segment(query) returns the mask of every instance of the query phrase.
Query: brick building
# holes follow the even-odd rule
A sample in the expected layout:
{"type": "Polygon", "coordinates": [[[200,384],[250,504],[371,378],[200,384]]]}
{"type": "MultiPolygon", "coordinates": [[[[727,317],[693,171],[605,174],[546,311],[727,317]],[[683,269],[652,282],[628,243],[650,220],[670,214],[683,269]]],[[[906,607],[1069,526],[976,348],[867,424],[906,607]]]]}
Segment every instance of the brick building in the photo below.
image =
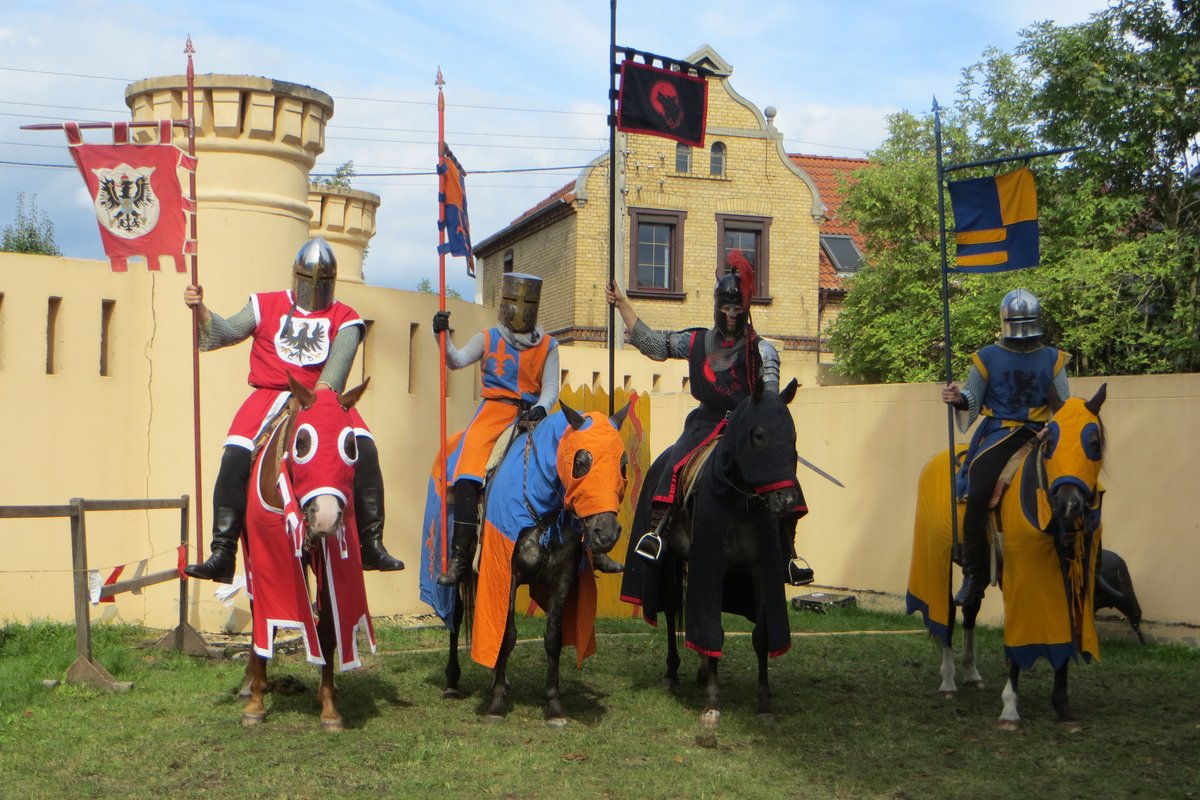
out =
{"type": "MultiPolygon", "coordinates": [[[[618,134],[617,274],[642,319],[653,328],[670,329],[712,324],[712,287],[730,249],[746,252],[757,270],[757,284],[752,312],[757,330],[779,344],[792,365],[818,361],[822,306],[840,300],[837,271],[821,267],[831,257],[821,249],[829,202],[809,169],[840,161],[860,167],[866,160],[793,158],[785,152],[781,133],[774,127],[774,108],[760,109],[735,91],[729,80],[733,70],[711,47],[705,46],[686,59],[710,70],[707,128],[703,149],[688,147],[658,136],[618,134]]],[[[608,269],[609,203],[609,158],[606,152],[587,165],[577,178],[474,248],[482,267],[482,303],[496,307],[503,272],[529,272],[545,279],[540,322],[565,345],[604,346],[608,313],[603,293],[608,269]]],[[[836,180],[827,182],[830,192],[838,188],[836,180]]]]}

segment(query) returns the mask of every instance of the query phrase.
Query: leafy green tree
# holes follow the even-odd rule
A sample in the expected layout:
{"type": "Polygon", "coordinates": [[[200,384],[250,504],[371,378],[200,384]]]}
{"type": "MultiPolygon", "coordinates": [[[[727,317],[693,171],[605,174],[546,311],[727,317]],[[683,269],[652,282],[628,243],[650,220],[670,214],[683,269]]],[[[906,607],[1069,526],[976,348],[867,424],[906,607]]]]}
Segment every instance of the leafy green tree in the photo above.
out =
{"type": "MultiPolygon", "coordinates": [[[[430,279],[426,278],[422,278],[416,286],[416,290],[423,293],[436,294],[437,292],[430,279]]],[[[446,297],[453,299],[462,299],[461,293],[451,287],[447,286],[446,291],[446,297]]]]}
{"type": "Polygon", "coordinates": [[[329,187],[351,189],[353,178],[357,175],[353,161],[349,160],[336,168],[333,174],[316,178],[311,181],[312,185],[322,187],[329,187]]]}
{"type": "MultiPolygon", "coordinates": [[[[1197,268],[1200,258],[1200,176],[1194,168],[1200,131],[1200,22],[1191,5],[1150,0],[1123,0],[1079,25],[1058,28],[1047,22],[1024,30],[1016,55],[986,50],[981,61],[965,70],[953,105],[941,111],[944,161],[947,165],[1059,147],[1083,146],[1052,169],[1048,162],[1037,163],[1043,266],[1013,274],[952,276],[949,293],[954,375],[963,376],[969,354],[998,335],[998,301],[1008,289],[1023,285],[1041,297],[1049,338],[1076,356],[1071,366],[1079,374],[1131,374],[1199,370],[1197,268]]],[[[839,372],[874,382],[941,379],[945,374],[933,116],[902,112],[889,119],[889,136],[849,192],[841,214],[856,221],[867,240],[867,261],[853,282],[830,339],[839,372]]],[[[955,180],[993,172],[953,172],[955,180]]]]}
{"type": "Polygon", "coordinates": [[[30,196],[28,210],[25,205],[25,193],[17,193],[15,222],[4,229],[0,237],[0,251],[7,252],[60,256],[61,252],[55,243],[53,222],[37,208],[36,193],[30,196]]]}

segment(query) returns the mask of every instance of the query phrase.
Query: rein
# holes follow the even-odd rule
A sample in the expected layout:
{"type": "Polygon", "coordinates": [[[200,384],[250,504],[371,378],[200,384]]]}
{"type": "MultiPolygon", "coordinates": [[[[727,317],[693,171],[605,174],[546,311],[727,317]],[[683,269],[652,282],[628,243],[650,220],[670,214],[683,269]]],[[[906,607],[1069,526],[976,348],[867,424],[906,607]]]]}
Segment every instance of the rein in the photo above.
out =
{"type": "MultiPolygon", "coordinates": [[[[527,512],[533,521],[538,533],[539,541],[544,535],[548,528],[534,509],[530,501],[528,491],[528,479],[530,459],[531,454],[536,457],[536,449],[534,443],[534,433],[531,429],[527,434],[523,455],[524,461],[522,475],[522,498],[527,512]]],[[[560,494],[559,499],[565,501],[565,496],[560,494]]]]}

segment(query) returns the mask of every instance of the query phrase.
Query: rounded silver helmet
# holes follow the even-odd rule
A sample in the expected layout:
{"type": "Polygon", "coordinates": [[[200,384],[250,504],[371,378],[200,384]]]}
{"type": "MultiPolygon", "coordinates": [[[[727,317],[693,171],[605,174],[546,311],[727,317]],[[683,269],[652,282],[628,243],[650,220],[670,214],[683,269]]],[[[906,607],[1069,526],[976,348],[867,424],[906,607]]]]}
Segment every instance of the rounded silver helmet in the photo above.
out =
{"type": "Polygon", "coordinates": [[[337,272],[336,257],[327,241],[320,237],[315,237],[302,246],[296,256],[293,266],[293,298],[300,307],[310,312],[323,310],[333,305],[337,272]]]}
{"type": "Polygon", "coordinates": [[[498,314],[499,322],[517,333],[528,333],[534,330],[537,324],[542,278],[529,274],[512,272],[504,274],[502,279],[501,298],[498,314]]]}
{"type": "Polygon", "coordinates": [[[1003,338],[1016,340],[1035,339],[1041,337],[1044,331],[1042,326],[1040,300],[1028,290],[1018,288],[1007,293],[1000,304],[1000,315],[1003,338]]]}

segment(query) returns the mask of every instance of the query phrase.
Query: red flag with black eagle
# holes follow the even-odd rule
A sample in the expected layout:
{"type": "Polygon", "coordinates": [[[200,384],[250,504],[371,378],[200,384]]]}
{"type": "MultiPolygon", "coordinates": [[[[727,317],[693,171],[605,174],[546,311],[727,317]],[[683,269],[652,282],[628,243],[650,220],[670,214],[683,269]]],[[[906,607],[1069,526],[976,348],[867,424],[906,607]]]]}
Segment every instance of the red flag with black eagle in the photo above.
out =
{"type": "Polygon", "coordinates": [[[130,144],[128,123],[113,123],[113,145],[84,144],[78,123],[64,124],[71,155],[85,180],[96,213],[103,245],[114,272],[127,272],[129,257],[144,257],[149,270],[159,270],[159,256],[174,257],[177,272],[185,272],[184,253],[195,253],[195,242],[186,238],[186,212],[195,213],[194,199],[185,197],[177,170],[182,168],[193,172],[197,160],[170,143],[172,122],[165,120],[159,124],[160,144],[130,144]]]}
{"type": "Polygon", "coordinates": [[[621,84],[618,101],[617,128],[622,131],[666,137],[690,146],[703,147],[706,124],[708,84],[705,78],[681,72],[656,67],[626,59],[621,66],[621,84]]]}

